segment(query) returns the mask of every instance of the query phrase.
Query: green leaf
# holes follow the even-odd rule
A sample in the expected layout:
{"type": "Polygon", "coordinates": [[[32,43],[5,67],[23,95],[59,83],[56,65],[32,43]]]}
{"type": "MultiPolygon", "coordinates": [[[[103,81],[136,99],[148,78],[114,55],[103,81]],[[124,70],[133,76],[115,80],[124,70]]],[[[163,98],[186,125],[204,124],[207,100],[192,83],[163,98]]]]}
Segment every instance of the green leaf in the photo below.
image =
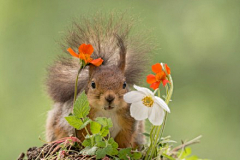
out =
{"type": "Polygon", "coordinates": [[[131,156],[131,148],[124,148],[126,149],[121,149],[118,153],[119,158],[121,159],[128,160],[128,157],[126,156],[131,156]]]}
{"type": "Polygon", "coordinates": [[[87,117],[85,118],[87,119],[84,119],[83,123],[79,129],[80,130],[86,127],[92,120],[87,117]]]}
{"type": "Polygon", "coordinates": [[[89,103],[87,99],[87,97],[85,93],[86,92],[82,92],[75,102],[74,105],[73,114],[79,118],[84,118],[88,115],[90,110],[89,103]]]}
{"type": "Polygon", "coordinates": [[[108,155],[112,155],[111,154],[113,150],[112,146],[111,145],[107,145],[109,146],[105,147],[106,152],[108,155]]]}
{"type": "Polygon", "coordinates": [[[102,125],[104,127],[108,126],[106,127],[111,128],[113,125],[111,119],[111,118],[102,117],[98,117],[97,116],[96,121],[102,125]]]}
{"type": "Polygon", "coordinates": [[[106,137],[109,133],[109,131],[108,127],[103,127],[100,132],[100,134],[102,137],[106,137]]]}
{"type": "Polygon", "coordinates": [[[107,120],[108,126],[109,128],[113,127],[113,124],[111,118],[108,118],[107,120]]]}
{"type": "Polygon", "coordinates": [[[196,156],[192,156],[188,158],[185,159],[188,160],[198,160],[200,159],[196,156]]]}
{"type": "Polygon", "coordinates": [[[101,141],[102,141],[102,137],[98,134],[94,136],[96,142],[101,141]]]}
{"type": "Polygon", "coordinates": [[[98,148],[99,147],[95,147],[97,146],[91,147],[87,146],[87,147],[81,150],[80,153],[80,154],[87,155],[95,155],[96,151],[98,148]]]}
{"type": "Polygon", "coordinates": [[[143,155],[139,152],[134,152],[133,155],[133,159],[136,159],[137,160],[141,158],[142,156],[143,155]]]}
{"type": "Polygon", "coordinates": [[[97,147],[101,147],[102,148],[106,147],[106,142],[102,140],[102,136],[101,136],[98,134],[94,136],[95,144],[96,142],[97,147]]]}
{"type": "Polygon", "coordinates": [[[85,147],[89,146],[92,147],[91,142],[91,140],[89,139],[85,139],[82,143],[83,146],[85,147]]]}
{"type": "Polygon", "coordinates": [[[97,142],[96,143],[97,147],[104,148],[106,146],[106,142],[104,141],[99,141],[97,142]]]}
{"type": "Polygon", "coordinates": [[[105,148],[99,148],[96,152],[96,159],[100,159],[106,156],[107,153],[106,152],[105,148]]]}
{"type": "Polygon", "coordinates": [[[99,159],[105,157],[107,155],[112,155],[113,151],[113,149],[111,145],[106,146],[108,147],[103,148],[99,148],[96,153],[96,154],[97,157],[95,158],[99,159]]]}
{"type": "Polygon", "coordinates": [[[111,154],[112,155],[117,155],[118,154],[118,150],[115,148],[113,148],[111,154]]]}
{"type": "Polygon", "coordinates": [[[143,135],[147,136],[145,137],[150,137],[150,134],[148,133],[143,133],[143,135]]]}
{"type": "Polygon", "coordinates": [[[118,143],[115,142],[113,138],[110,138],[108,141],[109,145],[110,143],[112,147],[117,149],[118,147],[118,143]]]}
{"type": "Polygon", "coordinates": [[[94,136],[95,140],[95,142],[102,141],[102,137],[98,134],[94,136]]]}
{"type": "Polygon", "coordinates": [[[181,155],[179,158],[183,159],[190,155],[191,153],[191,148],[188,147],[183,150],[184,151],[179,152],[179,155],[181,155]]]}
{"type": "Polygon", "coordinates": [[[170,160],[174,160],[176,159],[168,155],[163,153],[162,156],[169,159],[170,160]]]}
{"type": "Polygon", "coordinates": [[[107,125],[105,118],[106,119],[105,117],[98,117],[94,120],[96,121],[102,125],[105,126],[107,125]]]}
{"type": "Polygon", "coordinates": [[[102,126],[98,123],[93,121],[90,123],[90,129],[92,133],[92,134],[96,134],[100,133],[101,127],[102,126]]]}
{"type": "Polygon", "coordinates": [[[70,125],[77,129],[79,129],[83,124],[82,120],[78,118],[75,116],[67,116],[69,117],[65,117],[65,118],[70,125]]]}

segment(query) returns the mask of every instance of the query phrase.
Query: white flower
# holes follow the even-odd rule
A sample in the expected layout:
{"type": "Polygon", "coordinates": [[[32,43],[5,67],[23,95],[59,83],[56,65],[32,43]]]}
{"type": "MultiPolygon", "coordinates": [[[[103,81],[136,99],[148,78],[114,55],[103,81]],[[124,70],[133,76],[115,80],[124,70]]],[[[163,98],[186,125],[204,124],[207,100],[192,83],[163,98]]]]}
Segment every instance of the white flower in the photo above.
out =
{"type": "Polygon", "coordinates": [[[149,120],[152,124],[157,126],[162,124],[165,114],[164,110],[165,110],[170,113],[170,110],[168,106],[165,102],[165,101],[160,98],[156,96],[154,96],[154,93],[147,88],[141,87],[134,85],[134,88],[138,91],[131,91],[125,94],[123,98],[127,103],[131,103],[130,110],[130,112],[131,116],[137,120],[143,120],[147,118],[149,119],[149,120]]]}

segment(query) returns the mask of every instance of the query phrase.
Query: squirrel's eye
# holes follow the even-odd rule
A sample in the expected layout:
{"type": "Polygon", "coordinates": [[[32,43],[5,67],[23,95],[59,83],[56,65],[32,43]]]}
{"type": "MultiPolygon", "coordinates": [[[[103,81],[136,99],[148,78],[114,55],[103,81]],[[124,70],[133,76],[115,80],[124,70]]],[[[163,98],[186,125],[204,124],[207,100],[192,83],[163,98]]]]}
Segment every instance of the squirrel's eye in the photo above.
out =
{"type": "Polygon", "coordinates": [[[123,84],[123,89],[125,89],[127,84],[126,83],[125,81],[123,84]]]}
{"type": "Polygon", "coordinates": [[[91,86],[94,90],[96,87],[96,85],[94,81],[91,82],[91,86]]]}

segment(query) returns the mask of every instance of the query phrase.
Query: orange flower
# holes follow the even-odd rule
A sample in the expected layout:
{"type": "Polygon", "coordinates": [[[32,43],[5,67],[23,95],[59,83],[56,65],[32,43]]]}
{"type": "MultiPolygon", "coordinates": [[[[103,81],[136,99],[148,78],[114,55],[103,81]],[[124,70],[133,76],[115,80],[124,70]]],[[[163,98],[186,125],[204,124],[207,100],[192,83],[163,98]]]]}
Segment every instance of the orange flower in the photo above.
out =
{"type": "MultiPolygon", "coordinates": [[[[161,82],[163,83],[163,87],[164,86],[168,83],[169,83],[169,82],[166,77],[166,73],[162,70],[162,67],[160,63],[159,63],[152,65],[152,70],[156,75],[151,74],[147,76],[147,83],[151,84],[150,87],[154,89],[154,90],[158,88],[161,82]]],[[[165,64],[165,68],[168,75],[169,74],[171,73],[170,70],[170,68],[166,65],[168,64],[165,64]]]]}
{"type": "Polygon", "coordinates": [[[68,48],[68,50],[67,50],[71,55],[80,59],[84,61],[86,65],[90,63],[96,66],[100,66],[102,64],[103,60],[100,58],[96,59],[92,59],[91,56],[94,50],[91,44],[81,44],[79,47],[79,54],[78,54],[75,52],[74,52],[72,48],[68,48]]]}

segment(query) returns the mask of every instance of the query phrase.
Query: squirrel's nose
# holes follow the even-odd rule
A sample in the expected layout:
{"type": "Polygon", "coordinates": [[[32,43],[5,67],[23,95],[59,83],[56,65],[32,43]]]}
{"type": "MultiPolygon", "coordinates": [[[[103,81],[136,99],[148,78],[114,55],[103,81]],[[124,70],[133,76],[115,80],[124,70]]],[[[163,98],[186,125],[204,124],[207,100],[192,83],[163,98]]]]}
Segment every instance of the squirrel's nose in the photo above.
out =
{"type": "Polygon", "coordinates": [[[106,102],[107,100],[110,104],[115,98],[115,97],[111,95],[110,95],[106,97],[105,96],[106,102]]]}

